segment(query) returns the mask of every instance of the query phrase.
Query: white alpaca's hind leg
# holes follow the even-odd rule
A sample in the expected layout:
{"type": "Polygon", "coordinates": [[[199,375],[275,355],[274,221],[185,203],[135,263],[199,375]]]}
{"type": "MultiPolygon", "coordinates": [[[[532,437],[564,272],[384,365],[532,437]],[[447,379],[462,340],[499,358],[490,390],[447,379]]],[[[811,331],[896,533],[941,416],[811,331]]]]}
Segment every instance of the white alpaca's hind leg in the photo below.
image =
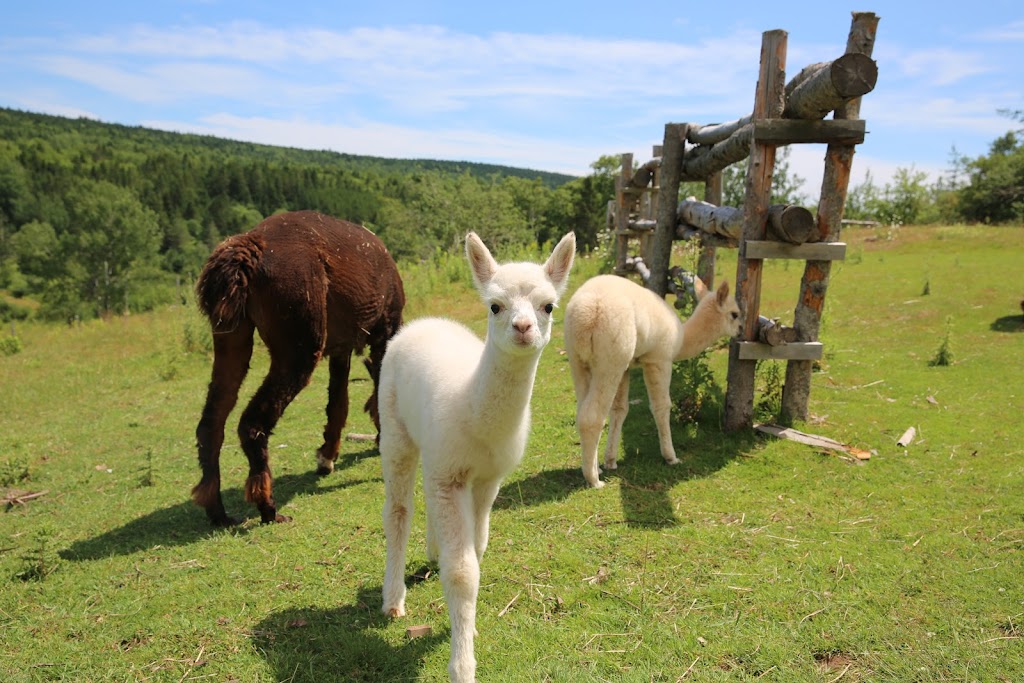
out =
{"type": "Polygon", "coordinates": [[[670,386],[672,366],[670,362],[658,364],[646,364],[642,367],[650,404],[650,408],[655,420],[658,430],[661,453],[667,464],[677,464],[678,462],[672,440],[670,421],[671,405],[670,386]]]}
{"type": "MultiPolygon", "coordinates": [[[[451,630],[451,654],[449,665],[450,680],[454,683],[474,683],[476,663],[474,654],[475,616],[480,577],[479,559],[476,552],[474,535],[473,502],[465,484],[459,486],[449,485],[427,492],[428,497],[433,497],[431,506],[434,516],[434,527],[440,551],[440,577],[449,611],[451,630]]],[[[436,485],[427,484],[433,489],[436,485]]]]}
{"type": "Polygon", "coordinates": [[[617,457],[623,426],[629,410],[629,389],[630,379],[628,370],[622,376],[612,403],[609,416],[609,426],[604,459],[604,468],[610,470],[617,469],[617,457]]]}
{"type": "Polygon", "coordinates": [[[383,596],[382,612],[392,617],[400,617],[405,615],[404,603],[406,592],[404,572],[406,550],[414,507],[414,490],[418,460],[416,451],[411,443],[395,443],[400,440],[381,434],[381,456],[385,487],[385,501],[383,513],[383,523],[386,540],[386,566],[382,592],[383,596]]]}

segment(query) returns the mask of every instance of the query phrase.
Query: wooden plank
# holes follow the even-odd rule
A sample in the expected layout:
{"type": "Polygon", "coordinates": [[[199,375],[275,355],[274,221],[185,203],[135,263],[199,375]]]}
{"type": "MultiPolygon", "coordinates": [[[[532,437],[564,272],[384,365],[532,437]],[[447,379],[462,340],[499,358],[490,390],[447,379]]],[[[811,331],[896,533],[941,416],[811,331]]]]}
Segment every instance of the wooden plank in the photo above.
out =
{"type": "Polygon", "coordinates": [[[817,120],[813,121],[780,119],[767,119],[753,122],[754,139],[759,142],[778,144],[805,143],[820,143],[861,144],[865,140],[866,124],[863,119],[847,120],[817,120]]]}
{"type": "Polygon", "coordinates": [[[843,242],[820,242],[800,244],[795,244],[773,241],[756,241],[752,240],[746,242],[744,247],[745,257],[749,259],[791,259],[825,261],[844,260],[847,245],[843,242]]]}
{"type": "Polygon", "coordinates": [[[738,341],[738,359],[743,360],[816,360],[822,358],[823,348],[822,342],[795,342],[776,346],[750,341],[738,341]]]}
{"type": "Polygon", "coordinates": [[[765,424],[756,424],[753,429],[780,438],[816,447],[849,453],[859,460],[870,460],[871,453],[866,450],[847,445],[830,438],[806,433],[790,428],[786,428],[775,425],[765,424]]]}

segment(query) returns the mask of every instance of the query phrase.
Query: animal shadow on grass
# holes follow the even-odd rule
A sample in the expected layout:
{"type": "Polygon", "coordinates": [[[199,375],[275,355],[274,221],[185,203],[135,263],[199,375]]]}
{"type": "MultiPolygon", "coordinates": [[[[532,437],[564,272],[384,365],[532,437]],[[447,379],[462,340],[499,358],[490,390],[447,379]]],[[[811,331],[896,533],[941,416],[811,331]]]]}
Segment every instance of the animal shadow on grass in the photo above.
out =
{"type": "Polygon", "coordinates": [[[381,683],[418,680],[423,660],[431,650],[447,642],[447,633],[437,633],[407,640],[397,647],[378,634],[391,622],[381,612],[381,587],[362,587],[352,604],[330,609],[317,607],[289,608],[270,614],[252,630],[252,643],[274,670],[273,680],[318,683],[381,683]]]}
{"type": "MultiPolygon", "coordinates": [[[[750,449],[757,441],[751,430],[729,434],[723,432],[720,425],[725,400],[722,388],[714,384],[701,412],[698,437],[693,439],[683,434],[685,428],[673,414],[673,439],[680,461],[677,465],[666,465],[661,455],[656,425],[650,412],[641,369],[633,369],[630,378],[630,395],[634,401],[623,427],[622,444],[617,469],[603,471],[602,476],[607,481],[619,480],[624,519],[629,526],[651,528],[668,527],[678,523],[669,491],[678,482],[712,475],[740,453],[750,449]]],[[[571,468],[549,469],[519,481],[512,481],[503,486],[494,505],[495,510],[508,509],[565,499],[572,495],[602,495],[590,490],[578,465],[571,468]]],[[[678,401],[688,389],[673,381],[672,393],[673,401],[678,401]]],[[[605,427],[599,452],[599,462],[603,462],[607,431],[605,427]]],[[[577,438],[572,445],[578,461],[580,445],[577,438]]]]}
{"type": "MultiPolygon", "coordinates": [[[[679,523],[669,491],[678,482],[710,476],[757,442],[750,430],[730,434],[722,431],[721,420],[725,403],[724,391],[717,383],[709,386],[697,419],[697,435],[693,437],[687,434],[686,426],[674,412],[671,421],[673,440],[680,463],[668,466],[661,455],[657,427],[649,408],[646,390],[641,369],[632,369],[630,380],[630,394],[633,404],[623,427],[622,448],[617,469],[604,472],[607,479],[618,479],[624,517],[627,524],[634,527],[655,528],[674,526],[679,523]]],[[[678,381],[674,373],[671,394],[675,407],[692,389],[678,381]]]]}
{"type": "MultiPolygon", "coordinates": [[[[60,553],[63,559],[71,561],[100,559],[114,555],[125,555],[159,546],[178,546],[192,543],[225,530],[212,528],[201,510],[188,497],[188,491],[183,491],[183,499],[181,503],[153,511],[129,522],[118,528],[107,531],[92,538],[76,541],[60,553]]],[[[284,507],[296,494],[318,494],[332,492],[363,484],[366,480],[343,481],[333,485],[312,471],[299,474],[287,475],[276,478],[274,484],[274,495],[279,507],[284,507]]],[[[259,514],[251,504],[244,500],[243,488],[239,487],[223,490],[225,506],[233,512],[252,515],[248,519],[259,520],[259,514]]],[[[249,524],[233,527],[228,533],[246,533],[249,524]]],[[[345,456],[345,462],[363,457],[363,452],[345,456]]]]}
{"type": "Polygon", "coordinates": [[[1015,333],[1024,332],[1024,315],[1011,315],[1009,316],[1002,316],[991,323],[990,328],[993,331],[1000,332],[1015,333]]]}

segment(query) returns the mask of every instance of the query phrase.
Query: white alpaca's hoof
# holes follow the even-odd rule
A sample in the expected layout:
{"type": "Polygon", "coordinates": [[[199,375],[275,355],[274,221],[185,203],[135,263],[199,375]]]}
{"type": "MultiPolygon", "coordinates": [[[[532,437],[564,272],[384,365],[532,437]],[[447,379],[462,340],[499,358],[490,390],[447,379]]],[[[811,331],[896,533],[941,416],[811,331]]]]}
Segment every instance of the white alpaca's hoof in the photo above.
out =
{"type": "Polygon", "coordinates": [[[617,470],[617,461],[614,460],[610,461],[604,461],[604,469],[609,470],[617,470]]]}
{"type": "Polygon", "coordinates": [[[599,479],[596,479],[588,482],[592,488],[599,489],[605,486],[605,482],[599,479]]]}
{"type": "Polygon", "coordinates": [[[391,607],[390,608],[386,606],[382,608],[382,612],[386,615],[391,618],[397,618],[404,617],[406,613],[403,606],[391,607]]]}
{"type": "Polygon", "coordinates": [[[680,463],[680,461],[677,457],[673,456],[672,457],[671,459],[667,459],[665,460],[666,464],[671,465],[675,465],[680,463]]]}

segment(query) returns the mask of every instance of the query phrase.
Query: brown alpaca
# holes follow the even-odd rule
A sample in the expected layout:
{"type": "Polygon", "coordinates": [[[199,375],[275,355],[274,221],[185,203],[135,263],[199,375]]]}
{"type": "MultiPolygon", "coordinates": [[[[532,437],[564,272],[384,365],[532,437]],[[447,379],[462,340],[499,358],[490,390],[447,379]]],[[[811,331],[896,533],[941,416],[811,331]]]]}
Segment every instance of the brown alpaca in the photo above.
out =
{"type": "Polygon", "coordinates": [[[379,432],[377,385],[386,344],[401,325],[405,298],[402,282],[394,262],[383,243],[365,227],[306,210],[272,216],[247,233],[229,237],[212,252],[195,286],[199,306],[209,319],[213,330],[214,362],[206,402],[195,433],[202,477],[191,493],[196,504],[204,508],[213,526],[229,526],[241,521],[227,516],[222,500],[219,461],[226,419],[237,401],[239,388],[247,373],[253,349],[253,333],[257,330],[271,356],[269,372],[241,415],[237,432],[250,466],[244,496],[259,509],[262,522],[289,521],[275,509],[267,448],[269,436],[289,403],[306,386],[322,355],[330,356],[327,420],[317,457],[319,474],[331,473],[338,454],[341,432],[349,415],[348,382],[352,352],[359,354],[369,345],[369,357],[363,360],[373,380],[373,391],[365,406],[379,432]]]}
{"type": "Polygon", "coordinates": [[[621,430],[628,412],[629,367],[642,366],[651,408],[658,430],[662,456],[669,465],[678,463],[671,439],[669,416],[671,407],[669,391],[673,362],[694,357],[721,337],[738,335],[740,325],[738,304],[729,295],[729,285],[725,282],[711,295],[698,279],[696,287],[700,302],[689,319],[683,322],[666,301],[651,291],[623,277],[603,274],[585,282],[567,304],[564,323],[565,345],[577,399],[577,427],[581,439],[583,475],[592,487],[602,487],[597,460],[598,442],[607,416],[609,426],[604,462],[605,469],[615,469],[621,430]]]}

